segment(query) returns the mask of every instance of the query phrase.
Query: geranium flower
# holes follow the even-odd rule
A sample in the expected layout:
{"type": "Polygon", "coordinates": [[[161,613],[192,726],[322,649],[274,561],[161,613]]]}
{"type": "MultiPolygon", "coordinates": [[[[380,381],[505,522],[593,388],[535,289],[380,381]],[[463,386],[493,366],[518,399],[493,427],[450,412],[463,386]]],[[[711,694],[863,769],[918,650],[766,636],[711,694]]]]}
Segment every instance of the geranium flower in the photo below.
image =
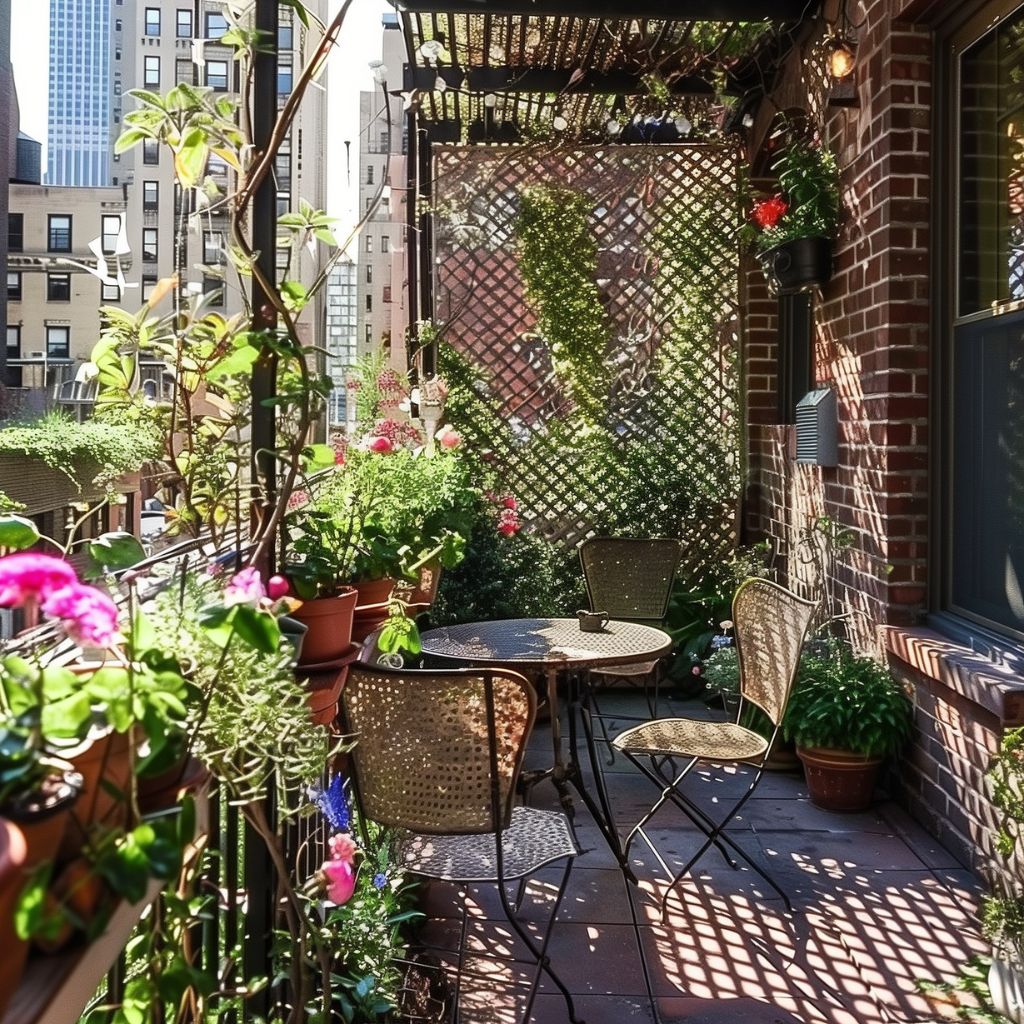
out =
{"type": "Polygon", "coordinates": [[[332,859],[345,861],[353,863],[358,850],[357,845],[349,833],[340,832],[328,838],[328,845],[332,859]]]}
{"type": "Polygon", "coordinates": [[[499,515],[497,527],[498,532],[504,536],[510,537],[518,533],[521,528],[521,523],[515,510],[505,508],[499,515]]]}
{"type": "Polygon", "coordinates": [[[66,632],[78,643],[90,646],[108,646],[118,637],[118,610],[110,597],[97,589],[75,582],[49,594],[43,603],[42,610],[48,617],[61,620],[66,632]]]}
{"type": "Polygon", "coordinates": [[[51,556],[30,552],[0,558],[0,607],[17,607],[31,599],[44,600],[53,592],[78,582],[76,572],[67,562],[51,556]]]}
{"type": "Polygon", "coordinates": [[[330,860],[323,863],[320,870],[328,899],[339,906],[347,903],[354,893],[356,881],[356,871],[352,864],[346,861],[338,860],[330,860]]]}
{"type": "Polygon", "coordinates": [[[502,500],[502,504],[505,509],[509,509],[515,511],[518,509],[518,503],[516,498],[511,495],[506,495],[502,500]]]}
{"type": "Polygon", "coordinates": [[[780,194],[755,202],[752,211],[752,217],[759,227],[765,230],[774,228],[782,217],[788,212],[789,206],[780,194]]]}
{"type": "Polygon", "coordinates": [[[449,426],[443,426],[437,435],[437,439],[440,444],[445,447],[451,449],[458,447],[462,442],[462,438],[460,433],[449,426]]]}
{"type": "Polygon", "coordinates": [[[256,606],[267,594],[262,582],[259,570],[251,567],[240,571],[231,579],[225,588],[224,595],[224,604],[229,607],[241,604],[246,604],[256,606]]]}
{"type": "Polygon", "coordinates": [[[390,454],[394,449],[394,444],[389,438],[382,436],[377,436],[369,439],[367,446],[368,450],[380,454],[390,454]]]}

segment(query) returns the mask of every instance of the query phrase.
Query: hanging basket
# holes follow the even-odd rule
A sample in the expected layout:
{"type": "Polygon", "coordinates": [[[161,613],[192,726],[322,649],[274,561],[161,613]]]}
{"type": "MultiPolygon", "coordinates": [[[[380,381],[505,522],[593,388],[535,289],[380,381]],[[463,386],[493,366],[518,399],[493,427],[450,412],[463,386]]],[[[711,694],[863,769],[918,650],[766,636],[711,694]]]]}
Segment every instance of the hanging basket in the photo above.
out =
{"type": "Polygon", "coordinates": [[[760,253],[758,257],[770,286],[776,294],[792,294],[806,291],[825,285],[833,276],[833,247],[831,239],[823,237],[793,239],[760,253]]]}

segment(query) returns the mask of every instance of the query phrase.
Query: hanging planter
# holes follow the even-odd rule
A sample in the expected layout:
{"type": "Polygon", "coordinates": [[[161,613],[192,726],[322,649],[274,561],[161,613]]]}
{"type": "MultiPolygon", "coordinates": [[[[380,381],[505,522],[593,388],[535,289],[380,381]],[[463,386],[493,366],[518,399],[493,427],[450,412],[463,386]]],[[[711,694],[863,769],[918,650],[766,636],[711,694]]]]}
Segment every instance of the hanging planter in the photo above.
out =
{"type": "Polygon", "coordinates": [[[821,236],[793,239],[762,252],[758,257],[771,289],[775,294],[793,294],[807,291],[826,285],[833,277],[833,245],[831,239],[821,236]]]}

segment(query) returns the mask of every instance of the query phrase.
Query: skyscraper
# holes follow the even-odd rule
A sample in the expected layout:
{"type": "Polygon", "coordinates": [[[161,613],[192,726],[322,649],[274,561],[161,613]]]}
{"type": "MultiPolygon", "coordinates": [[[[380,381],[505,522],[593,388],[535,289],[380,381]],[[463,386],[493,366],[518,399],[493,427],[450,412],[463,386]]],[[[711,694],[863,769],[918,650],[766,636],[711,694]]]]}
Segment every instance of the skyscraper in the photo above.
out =
{"type": "Polygon", "coordinates": [[[116,0],[50,0],[50,41],[49,56],[47,185],[100,186],[110,184],[111,112],[112,77],[111,12],[116,0]]]}
{"type": "Polygon", "coordinates": [[[343,427],[347,422],[349,412],[347,399],[346,376],[356,359],[357,348],[356,281],[356,266],[349,257],[343,256],[332,269],[327,280],[326,315],[327,371],[333,382],[334,388],[328,402],[328,422],[330,427],[343,427]]]}

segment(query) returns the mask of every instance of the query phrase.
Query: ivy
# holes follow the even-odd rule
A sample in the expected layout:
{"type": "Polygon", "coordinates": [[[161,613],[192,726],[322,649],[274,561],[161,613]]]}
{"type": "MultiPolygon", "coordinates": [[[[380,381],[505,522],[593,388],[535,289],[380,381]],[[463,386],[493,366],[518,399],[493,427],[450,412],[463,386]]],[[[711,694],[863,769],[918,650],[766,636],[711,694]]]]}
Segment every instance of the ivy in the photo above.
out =
{"type": "Polygon", "coordinates": [[[605,361],[610,331],[596,284],[597,270],[597,245],[588,224],[590,204],[586,196],[576,191],[545,186],[536,186],[523,190],[516,230],[519,241],[519,265],[528,300],[538,319],[538,330],[549,346],[556,373],[582,414],[593,423],[603,419],[610,377],[605,361]]]}

